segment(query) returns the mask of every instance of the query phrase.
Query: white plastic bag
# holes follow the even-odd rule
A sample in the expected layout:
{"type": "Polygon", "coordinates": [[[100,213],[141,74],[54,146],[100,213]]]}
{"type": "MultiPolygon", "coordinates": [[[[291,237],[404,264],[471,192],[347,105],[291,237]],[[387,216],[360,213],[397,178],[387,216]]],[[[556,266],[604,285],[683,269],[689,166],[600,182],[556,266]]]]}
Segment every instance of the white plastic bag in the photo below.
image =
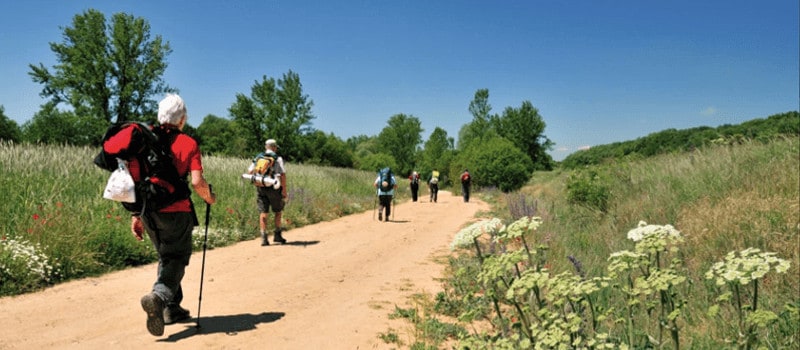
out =
{"type": "Polygon", "coordinates": [[[136,199],[135,190],[135,184],[124,160],[118,158],[117,160],[119,165],[117,169],[112,173],[105,188],[103,196],[104,198],[120,202],[135,203],[136,199]]]}

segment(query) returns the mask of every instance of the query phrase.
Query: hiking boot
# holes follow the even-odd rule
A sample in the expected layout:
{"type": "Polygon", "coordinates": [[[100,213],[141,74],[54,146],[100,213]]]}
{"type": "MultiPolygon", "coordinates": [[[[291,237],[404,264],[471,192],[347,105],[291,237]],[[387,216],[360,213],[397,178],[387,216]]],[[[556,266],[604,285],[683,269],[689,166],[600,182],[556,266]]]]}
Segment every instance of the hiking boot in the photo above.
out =
{"type": "Polygon", "coordinates": [[[382,213],[378,213],[378,220],[381,221],[383,220],[382,215],[382,213]]]}
{"type": "Polygon", "coordinates": [[[149,293],[141,298],[141,304],[143,309],[147,314],[147,318],[146,325],[149,332],[155,336],[161,336],[164,332],[164,313],[165,303],[159,296],[154,293],[149,293]]]}
{"type": "Polygon", "coordinates": [[[186,320],[190,318],[190,314],[189,310],[183,308],[178,305],[174,305],[164,308],[163,314],[164,324],[167,325],[177,323],[186,320]]]}
{"type": "Polygon", "coordinates": [[[274,235],[273,242],[277,243],[284,244],[287,242],[282,236],[282,235],[281,231],[275,231],[274,235]]]}
{"type": "Polygon", "coordinates": [[[268,246],[269,244],[267,236],[265,233],[262,233],[261,235],[262,243],[261,241],[261,246],[268,246]]]}

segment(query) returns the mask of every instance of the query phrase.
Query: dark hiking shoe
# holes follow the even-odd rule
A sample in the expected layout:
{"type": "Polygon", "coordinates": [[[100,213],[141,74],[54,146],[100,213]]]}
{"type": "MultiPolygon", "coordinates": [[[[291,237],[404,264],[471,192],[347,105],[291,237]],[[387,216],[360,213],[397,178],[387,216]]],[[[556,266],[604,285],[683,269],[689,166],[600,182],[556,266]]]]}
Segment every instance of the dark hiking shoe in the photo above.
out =
{"type": "Polygon", "coordinates": [[[277,243],[284,244],[288,241],[282,237],[282,233],[280,231],[276,231],[274,235],[273,242],[277,243]]]}
{"type": "Polygon", "coordinates": [[[268,246],[269,244],[269,242],[266,236],[262,236],[262,239],[261,246],[268,246]]]}
{"type": "Polygon", "coordinates": [[[383,220],[382,215],[382,213],[378,213],[378,220],[381,221],[383,220]]]}
{"type": "Polygon", "coordinates": [[[190,318],[190,314],[189,310],[188,310],[176,305],[177,306],[172,306],[164,308],[163,314],[164,324],[167,325],[177,323],[186,320],[190,318]]]}
{"type": "Polygon", "coordinates": [[[143,309],[147,314],[147,318],[146,325],[149,332],[155,336],[161,336],[164,332],[164,307],[165,309],[164,301],[159,296],[154,293],[150,293],[141,298],[141,304],[143,309]]]}

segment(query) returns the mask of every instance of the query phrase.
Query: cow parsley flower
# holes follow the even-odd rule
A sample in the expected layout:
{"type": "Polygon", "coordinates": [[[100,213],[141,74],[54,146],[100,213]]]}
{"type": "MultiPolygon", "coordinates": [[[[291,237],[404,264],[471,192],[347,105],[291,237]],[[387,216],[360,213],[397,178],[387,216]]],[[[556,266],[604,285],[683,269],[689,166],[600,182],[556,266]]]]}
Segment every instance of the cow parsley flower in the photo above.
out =
{"type": "Polygon", "coordinates": [[[459,231],[455,236],[450,246],[451,250],[455,250],[457,248],[464,248],[469,247],[474,244],[475,239],[484,233],[494,234],[504,229],[504,227],[499,219],[495,218],[489,220],[484,220],[474,223],[459,231]]]}
{"type": "Polygon", "coordinates": [[[705,279],[714,280],[716,285],[720,286],[730,283],[737,283],[741,285],[746,285],[765,276],[772,268],[778,273],[784,273],[790,268],[790,262],[784,259],[778,258],[776,253],[768,252],[763,252],[759,249],[755,248],[748,248],[739,252],[729,252],[726,256],[723,261],[715,263],[705,274],[705,279]]]}
{"type": "Polygon", "coordinates": [[[537,230],[541,224],[543,220],[539,217],[531,217],[527,216],[521,218],[499,231],[497,239],[500,240],[508,240],[520,237],[525,234],[529,232],[537,230]]]}
{"type": "Polygon", "coordinates": [[[637,228],[630,230],[627,235],[627,238],[635,242],[638,242],[650,236],[657,235],[664,238],[669,238],[676,239],[681,237],[680,232],[670,225],[648,225],[645,221],[640,221],[637,228]]]}

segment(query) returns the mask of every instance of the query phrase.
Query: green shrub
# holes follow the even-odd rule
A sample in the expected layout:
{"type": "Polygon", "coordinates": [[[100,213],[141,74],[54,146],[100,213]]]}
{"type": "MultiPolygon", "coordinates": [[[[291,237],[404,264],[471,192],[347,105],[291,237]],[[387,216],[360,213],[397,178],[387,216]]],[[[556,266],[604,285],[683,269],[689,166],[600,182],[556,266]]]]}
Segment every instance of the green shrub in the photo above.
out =
{"type": "Polygon", "coordinates": [[[570,204],[582,205],[603,212],[607,212],[610,196],[609,186],[608,181],[604,178],[600,172],[594,169],[590,169],[582,172],[573,172],[569,177],[566,185],[567,199],[570,204]]]}

